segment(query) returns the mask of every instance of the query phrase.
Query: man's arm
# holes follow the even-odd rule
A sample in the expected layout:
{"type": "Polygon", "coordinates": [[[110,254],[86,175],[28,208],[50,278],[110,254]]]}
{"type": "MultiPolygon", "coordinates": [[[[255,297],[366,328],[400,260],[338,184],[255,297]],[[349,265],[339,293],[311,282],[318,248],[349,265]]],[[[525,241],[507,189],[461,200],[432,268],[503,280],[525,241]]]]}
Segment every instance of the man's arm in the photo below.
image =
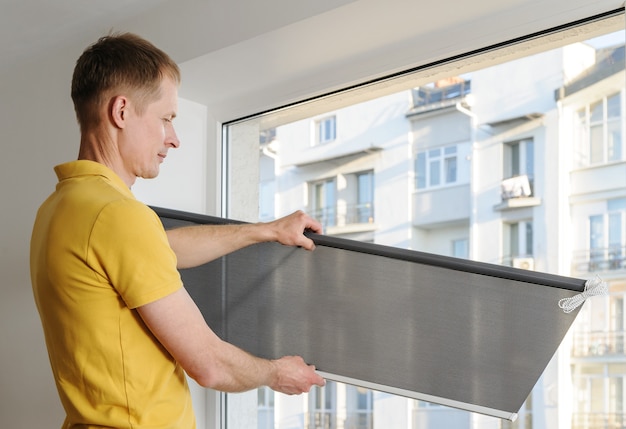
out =
{"type": "Polygon", "coordinates": [[[172,229],[167,231],[168,240],[177,257],[178,263],[178,268],[188,268],[198,266],[250,245],[263,242],[275,241],[285,245],[302,247],[308,250],[313,250],[315,244],[303,234],[306,229],[316,233],[322,233],[322,228],[319,223],[301,211],[297,211],[292,214],[268,223],[220,225],[197,225],[172,229]]]}
{"type": "Polygon", "coordinates": [[[297,394],[308,392],[313,385],[324,386],[325,380],[316,373],[314,366],[306,364],[301,357],[289,356],[274,360],[268,360],[256,357],[220,339],[208,326],[198,308],[183,286],[177,291],[161,299],[138,308],[139,313],[150,330],[189,375],[202,386],[226,392],[236,392],[245,391],[262,386],[268,386],[278,392],[289,394],[297,394]]]}

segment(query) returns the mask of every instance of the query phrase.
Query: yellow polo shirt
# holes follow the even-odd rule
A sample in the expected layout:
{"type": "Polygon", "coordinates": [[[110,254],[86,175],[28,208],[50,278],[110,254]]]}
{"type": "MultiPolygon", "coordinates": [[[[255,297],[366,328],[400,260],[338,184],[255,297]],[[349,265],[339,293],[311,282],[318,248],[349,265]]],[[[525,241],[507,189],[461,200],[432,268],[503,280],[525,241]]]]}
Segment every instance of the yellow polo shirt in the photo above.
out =
{"type": "Polygon", "coordinates": [[[150,208],[136,200],[124,182],[110,168],[95,162],[79,160],[54,167],[59,180],[55,191],[39,208],[31,239],[31,278],[34,296],[41,319],[52,369],[60,397],[67,415],[63,428],[151,428],[190,429],[195,427],[191,398],[183,370],[146,327],[135,308],[167,296],[183,286],[176,265],[176,258],[168,243],[164,229],[158,217],[150,208]]]}

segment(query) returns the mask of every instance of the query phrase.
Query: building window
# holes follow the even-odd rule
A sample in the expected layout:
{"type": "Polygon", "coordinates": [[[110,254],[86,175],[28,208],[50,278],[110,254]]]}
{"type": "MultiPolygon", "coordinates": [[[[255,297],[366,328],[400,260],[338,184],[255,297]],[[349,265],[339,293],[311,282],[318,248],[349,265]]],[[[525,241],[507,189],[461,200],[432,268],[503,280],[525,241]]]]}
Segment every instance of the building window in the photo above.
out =
{"type": "Polygon", "coordinates": [[[336,191],[336,182],[335,178],[332,178],[310,184],[311,200],[311,205],[310,214],[321,223],[323,227],[334,226],[337,224],[336,191]]]}
{"type": "Polygon", "coordinates": [[[306,427],[310,429],[334,429],[337,427],[336,420],[336,383],[328,380],[324,388],[316,386],[312,388],[309,394],[309,423],[306,427]]]}
{"type": "Polygon", "coordinates": [[[346,421],[345,428],[358,429],[373,429],[373,393],[371,390],[360,387],[352,386],[346,386],[346,394],[348,398],[348,410],[346,417],[346,421]]]}
{"type": "Polygon", "coordinates": [[[457,183],[457,146],[448,146],[441,148],[435,148],[424,151],[419,151],[416,156],[415,161],[416,189],[422,189],[457,183]]]}
{"type": "Polygon", "coordinates": [[[626,198],[607,200],[607,214],[593,215],[589,217],[589,271],[608,270],[620,269],[626,266],[626,198]]]}
{"type": "Polygon", "coordinates": [[[532,221],[521,221],[514,223],[508,223],[504,225],[504,251],[507,255],[504,259],[504,264],[510,263],[510,265],[518,268],[533,269],[533,228],[532,221]]]}
{"type": "Polygon", "coordinates": [[[521,141],[505,143],[504,148],[504,169],[503,174],[505,178],[515,177],[521,175],[527,175],[531,180],[534,175],[534,143],[532,139],[519,140],[521,141]]]}
{"type": "Polygon", "coordinates": [[[357,182],[357,194],[356,217],[356,223],[372,223],[374,218],[374,175],[372,171],[365,172],[356,174],[357,182]]]}
{"type": "MultiPolygon", "coordinates": [[[[330,144],[319,150],[333,148],[337,145],[337,153],[330,151],[322,155],[317,149],[312,151],[311,163],[296,164],[287,162],[276,170],[278,174],[284,174],[285,181],[280,183],[276,200],[276,213],[284,213],[307,206],[311,214],[317,214],[325,219],[323,223],[335,225],[343,223],[342,215],[345,205],[361,202],[360,196],[367,193],[358,189],[359,184],[354,172],[373,167],[363,156],[337,159],[330,159],[334,154],[347,153],[339,150],[357,146],[358,139],[348,141],[342,147],[344,136],[366,136],[373,125],[380,126],[378,122],[364,120],[365,116],[355,115],[353,119],[336,111],[337,105],[333,102],[327,107],[322,106],[325,100],[319,100],[320,104],[311,109],[310,117],[306,120],[301,119],[302,112],[298,111],[295,116],[294,129],[303,131],[288,144],[281,141],[283,150],[288,146],[293,152],[306,150],[312,146],[329,142],[330,144]],[[337,134],[335,114],[342,119],[340,126],[341,135],[337,134]],[[347,188],[343,182],[346,171],[350,171],[347,188]],[[335,179],[317,181],[318,178],[323,178],[336,176],[335,179]],[[359,123],[362,128],[352,129],[353,123],[359,123]],[[294,175],[301,175],[297,182],[294,175]]],[[[466,138],[464,135],[450,139],[447,133],[441,137],[435,135],[431,138],[419,139],[409,131],[409,136],[404,134],[407,129],[403,126],[401,144],[407,143],[407,147],[402,147],[400,152],[389,150],[396,146],[396,134],[390,134],[389,140],[363,139],[364,145],[361,149],[366,148],[373,141],[382,148],[381,157],[392,155],[388,162],[376,164],[377,171],[376,180],[378,202],[382,201],[378,192],[382,189],[395,191],[391,182],[401,183],[402,197],[406,197],[406,191],[408,177],[414,175],[414,185],[416,189],[438,188],[450,183],[457,184],[465,179],[466,171],[465,166],[475,162],[480,166],[488,167],[474,170],[480,179],[487,178],[488,188],[481,183],[477,192],[492,192],[500,178],[528,174],[533,177],[535,167],[533,141],[529,140],[508,141],[500,146],[499,156],[502,156],[502,150],[509,151],[507,155],[510,162],[504,163],[499,162],[493,165],[489,163],[494,158],[483,158],[479,152],[473,152],[473,143],[492,142],[496,137],[483,137],[481,132],[487,128],[475,128],[474,139],[467,143],[467,151],[465,144],[460,143],[455,147],[450,142],[459,142],[466,138]],[[424,145],[416,147],[422,151],[413,155],[409,144],[414,141],[424,145]],[[406,170],[404,166],[407,161],[415,164],[406,170]],[[477,158],[466,160],[466,154],[477,158]],[[401,162],[399,157],[396,153],[401,153],[401,162]],[[477,161],[486,161],[482,165],[477,161]],[[452,146],[446,150],[446,145],[452,146]],[[396,175],[399,171],[401,175],[396,175]]],[[[358,412],[364,397],[359,397],[358,401],[340,390],[335,393],[322,393],[315,387],[308,396],[303,395],[299,398],[276,395],[275,420],[275,427],[285,427],[303,429],[309,429],[315,427],[349,427],[344,420],[348,416],[358,412]],[[332,404],[327,403],[328,398],[332,398],[332,404]],[[334,411],[335,417],[331,418],[334,411]]],[[[523,261],[524,255],[533,254],[533,225],[531,220],[504,225],[504,235],[502,225],[498,226],[492,217],[492,206],[481,203],[483,194],[478,194],[479,198],[472,199],[472,204],[476,203],[476,217],[472,217],[469,229],[484,236],[503,236],[502,254],[517,255],[523,261]],[[482,218],[489,223],[483,230],[482,218]],[[474,218],[478,228],[474,229],[474,218]]],[[[448,225],[442,225],[442,231],[414,228],[405,228],[404,215],[401,223],[388,225],[386,215],[394,214],[399,210],[404,210],[404,205],[398,205],[398,209],[387,207],[383,210],[378,210],[376,215],[382,231],[378,231],[375,238],[377,243],[399,246],[411,245],[411,240],[397,239],[404,229],[409,229],[408,234],[415,234],[418,239],[424,238],[424,242],[433,243],[437,250],[441,249],[447,253],[452,245],[452,254],[461,255],[465,246],[462,240],[450,244],[453,238],[463,237],[458,224],[449,225],[452,230],[448,231],[448,225]],[[394,235],[386,233],[393,230],[394,235]]],[[[609,392],[615,391],[619,396],[624,387],[615,383],[609,390],[608,381],[599,390],[596,384],[588,395],[572,395],[574,402],[566,407],[565,414],[571,409],[574,414],[573,421],[578,423],[577,416],[581,416],[600,415],[602,424],[604,424],[607,411],[613,407],[608,399],[609,392]]],[[[482,426],[498,427],[501,423],[503,428],[529,429],[532,422],[531,410],[535,408],[539,415],[554,409],[554,405],[545,400],[547,396],[544,385],[540,383],[537,387],[537,398],[532,408],[528,402],[520,413],[519,419],[510,425],[504,421],[490,421],[482,426]]],[[[607,117],[606,134],[610,134],[609,118],[613,118],[615,114],[608,111],[617,109],[621,117],[621,127],[616,125],[617,131],[613,133],[613,141],[621,141],[621,145],[609,144],[607,139],[606,158],[625,159],[623,138],[624,132],[624,93],[622,89],[621,98],[621,105],[607,99],[602,114],[607,117]]],[[[376,403],[377,423],[382,427],[392,427],[398,416],[395,407],[388,407],[387,394],[374,396],[376,403]]],[[[581,123],[585,125],[585,132],[574,134],[584,136],[586,154],[590,151],[590,107],[598,98],[582,101],[577,98],[567,101],[589,104],[582,112],[581,123]]],[[[538,81],[533,82],[533,87],[538,89],[537,96],[531,104],[538,107],[554,96],[551,81],[538,81]],[[543,92],[544,87],[549,89],[547,94],[543,92]]],[[[406,427],[419,427],[426,420],[435,421],[443,415],[444,407],[435,405],[428,409],[427,417],[422,419],[422,414],[412,416],[406,427]]],[[[484,249],[493,244],[488,240],[481,240],[481,242],[472,244],[472,248],[477,250],[477,257],[484,255],[486,260],[496,260],[499,248],[483,253],[484,249]]],[[[507,97],[497,96],[492,100],[493,106],[479,105],[484,111],[502,113],[502,100],[507,97]]],[[[587,376],[587,369],[583,368],[582,372],[573,364],[571,372],[577,387],[579,378],[587,376]]],[[[547,243],[551,243],[550,238],[541,236],[536,240],[540,249],[547,243]]],[[[231,210],[239,209],[238,205],[242,205],[250,200],[243,199],[233,200],[231,210]]],[[[547,120],[545,126],[549,133],[560,131],[554,127],[558,126],[547,120]]],[[[500,215],[508,218],[516,216],[522,210],[512,210],[500,215]]],[[[288,122],[286,111],[279,111],[280,119],[277,123],[288,122]]],[[[587,230],[583,230],[579,232],[583,237],[576,236],[574,242],[581,240],[586,241],[587,230]]],[[[539,157],[537,165],[538,177],[542,177],[539,170],[546,167],[539,157]]],[[[483,419],[477,420],[470,416],[464,417],[470,426],[483,419]]],[[[549,111],[536,113],[549,113],[554,109],[558,109],[558,105],[550,104],[549,111]]],[[[385,202],[391,201],[394,195],[384,195],[385,202]]],[[[241,142],[241,148],[253,147],[247,142],[241,142]]],[[[236,164],[231,172],[243,171],[236,164]]],[[[288,153],[296,161],[300,162],[302,158],[288,153]]],[[[249,121],[265,122],[265,119],[255,118],[249,121]]],[[[468,174],[471,192],[474,184],[468,174]]],[[[609,220],[608,214],[604,225],[608,228],[609,220]]],[[[601,372],[600,377],[608,379],[607,374],[601,372]]],[[[446,127],[453,124],[447,121],[443,129],[447,131],[446,127]]],[[[477,96],[474,103],[484,102],[477,96]]],[[[569,366],[563,369],[559,367],[559,371],[569,371],[569,366]]],[[[606,318],[602,318],[602,326],[606,326],[606,318]]],[[[620,404],[624,401],[619,397],[615,402],[620,404]]],[[[494,152],[489,151],[490,156],[498,149],[494,145],[494,152]]],[[[611,227],[611,231],[618,231],[617,227],[611,227]]],[[[601,310],[601,314],[606,316],[607,311],[601,310]]],[[[423,407],[429,406],[422,402],[418,402],[423,407]]],[[[624,230],[624,223],[621,223],[622,235],[624,230]]],[[[235,409],[230,415],[234,415],[239,410],[235,409]]],[[[595,304],[592,299],[587,306],[595,304]]],[[[589,249],[584,249],[587,258],[589,249]]],[[[520,73],[527,70],[518,68],[520,73]]],[[[485,199],[491,200],[490,193],[485,199]]],[[[533,77],[532,70],[527,75],[533,77]]],[[[558,409],[558,414],[562,415],[562,410],[558,409]]],[[[233,178],[241,175],[231,174],[233,178]]],[[[619,313],[615,318],[621,320],[619,313]]],[[[511,86],[516,87],[516,83],[512,82],[511,86]]],[[[292,159],[284,156],[288,162],[292,159]]],[[[615,216],[612,222],[618,222],[615,216]]],[[[613,242],[607,237],[607,243],[613,242]]],[[[479,111],[477,104],[475,112],[479,111]]],[[[242,181],[242,186],[248,181],[242,181]]],[[[403,410],[403,416],[408,414],[403,410]]],[[[481,127],[480,122],[475,125],[481,127]]],[[[559,115],[562,111],[556,110],[559,115]]],[[[578,103],[576,108],[582,106],[578,103]]],[[[377,132],[380,128],[374,128],[377,132]]],[[[584,162],[589,163],[588,158],[584,162]]],[[[614,232],[614,236],[620,235],[614,232]]],[[[230,125],[235,127],[240,125],[230,125]]]]}
{"type": "Polygon", "coordinates": [[[622,98],[620,93],[615,93],[587,105],[578,111],[576,116],[578,143],[583,155],[583,165],[592,165],[624,160],[624,137],[622,114],[622,98]]]}
{"type": "Polygon", "coordinates": [[[336,140],[336,116],[331,116],[315,121],[315,134],[314,145],[319,145],[327,143],[336,140]]]}
{"type": "Polygon", "coordinates": [[[467,238],[452,240],[452,256],[458,258],[469,259],[469,241],[467,238]]]}
{"type": "Polygon", "coordinates": [[[274,407],[274,391],[267,387],[262,387],[257,389],[258,401],[258,429],[272,429],[275,427],[274,422],[274,416],[275,412],[274,407]]]}
{"type": "Polygon", "coordinates": [[[503,147],[503,169],[502,198],[505,199],[531,196],[534,182],[534,143],[532,139],[526,139],[518,141],[505,143],[503,147]]]}

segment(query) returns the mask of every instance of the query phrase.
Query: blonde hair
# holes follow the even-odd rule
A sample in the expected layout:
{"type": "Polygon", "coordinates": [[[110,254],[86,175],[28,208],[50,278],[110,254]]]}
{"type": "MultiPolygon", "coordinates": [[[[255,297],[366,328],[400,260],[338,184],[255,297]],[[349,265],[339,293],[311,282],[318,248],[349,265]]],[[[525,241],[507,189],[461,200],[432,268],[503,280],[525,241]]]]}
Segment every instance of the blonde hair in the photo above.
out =
{"type": "Polygon", "coordinates": [[[107,97],[117,95],[124,91],[129,93],[135,103],[137,112],[141,114],[149,102],[158,98],[160,85],[163,78],[168,77],[180,84],[180,70],[176,63],[164,52],[146,40],[132,33],[122,33],[104,36],[85,50],[76,62],[72,79],[71,94],[77,119],[82,131],[98,125],[100,120],[99,112],[102,104],[108,102],[107,97]]]}

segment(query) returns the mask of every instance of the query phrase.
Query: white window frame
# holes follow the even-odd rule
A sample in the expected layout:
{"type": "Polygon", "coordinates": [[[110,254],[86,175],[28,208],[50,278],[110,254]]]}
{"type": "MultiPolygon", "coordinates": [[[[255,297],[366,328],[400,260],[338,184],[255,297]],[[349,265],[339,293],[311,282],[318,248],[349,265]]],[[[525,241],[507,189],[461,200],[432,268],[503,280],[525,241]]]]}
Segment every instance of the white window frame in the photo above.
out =
{"type": "MultiPolygon", "coordinates": [[[[227,168],[222,164],[222,181],[223,179],[222,188],[222,212],[224,216],[228,211],[229,202],[227,199],[229,195],[227,191],[228,187],[227,183],[225,183],[229,173],[227,168]]],[[[216,428],[214,429],[222,428],[224,423],[224,418],[223,414],[225,413],[224,406],[222,403],[220,406],[218,402],[218,409],[221,405],[222,418],[222,422],[221,426],[208,426],[211,428],[216,428]]],[[[211,412],[211,402],[210,397],[207,403],[209,404],[208,411],[211,412]]],[[[218,396],[223,397],[223,395],[217,394],[218,396]]],[[[227,143],[223,142],[223,146],[227,143]]],[[[318,141],[315,138],[314,141],[318,141]]],[[[457,173],[457,179],[458,177],[458,171],[457,173]]]]}
{"type": "Polygon", "coordinates": [[[593,102],[585,105],[576,111],[575,117],[577,130],[578,149],[583,155],[583,166],[590,166],[622,161],[626,158],[626,134],[625,125],[626,109],[623,90],[605,95],[593,102]],[[617,100],[619,107],[619,115],[609,117],[609,99],[617,100]],[[612,143],[618,146],[610,147],[612,140],[611,131],[617,127],[620,141],[612,143]],[[595,105],[601,107],[601,117],[592,119],[595,105]],[[597,133],[598,140],[596,150],[592,146],[595,142],[594,137],[597,133]],[[594,134],[594,129],[599,132],[594,134]]]}
{"type": "Polygon", "coordinates": [[[447,145],[418,151],[414,159],[415,176],[416,178],[415,187],[419,190],[438,188],[457,184],[459,179],[458,168],[458,157],[459,151],[457,145],[447,145]],[[447,177],[449,172],[447,167],[450,162],[454,162],[454,178],[447,177]],[[420,166],[420,159],[423,159],[424,164],[420,166]],[[424,169],[424,174],[421,173],[421,169],[424,169]]]}
{"type": "Polygon", "coordinates": [[[314,146],[327,144],[336,140],[337,136],[337,120],[335,115],[331,115],[315,120],[314,123],[314,130],[315,130],[313,142],[314,146]]]}

